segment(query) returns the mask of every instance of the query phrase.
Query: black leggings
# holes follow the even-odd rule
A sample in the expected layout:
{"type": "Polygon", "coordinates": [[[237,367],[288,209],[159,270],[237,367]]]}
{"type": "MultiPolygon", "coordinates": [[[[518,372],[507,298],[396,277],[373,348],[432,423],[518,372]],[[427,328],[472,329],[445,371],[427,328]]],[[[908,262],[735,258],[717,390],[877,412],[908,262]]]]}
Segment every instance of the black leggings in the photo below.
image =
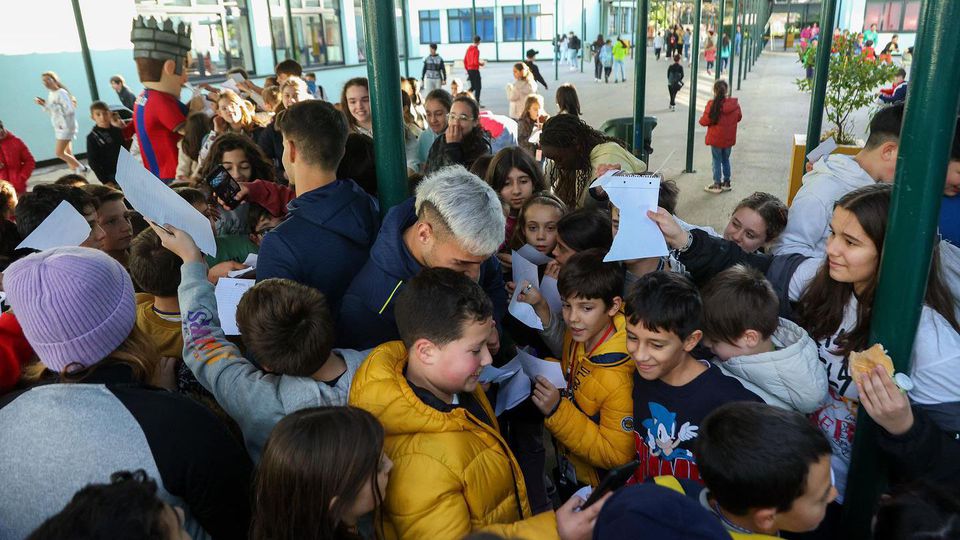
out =
{"type": "Polygon", "coordinates": [[[675,107],[675,98],[681,87],[680,85],[668,85],[670,96],[670,105],[675,107]]]}
{"type": "Polygon", "coordinates": [[[480,103],[481,83],[481,78],[479,70],[467,70],[468,78],[470,85],[470,89],[473,93],[474,97],[478,104],[480,103]]]}
{"type": "Polygon", "coordinates": [[[594,64],[595,70],[595,79],[599,80],[601,78],[603,69],[602,64],[599,59],[599,57],[598,56],[595,60],[594,64]]]}

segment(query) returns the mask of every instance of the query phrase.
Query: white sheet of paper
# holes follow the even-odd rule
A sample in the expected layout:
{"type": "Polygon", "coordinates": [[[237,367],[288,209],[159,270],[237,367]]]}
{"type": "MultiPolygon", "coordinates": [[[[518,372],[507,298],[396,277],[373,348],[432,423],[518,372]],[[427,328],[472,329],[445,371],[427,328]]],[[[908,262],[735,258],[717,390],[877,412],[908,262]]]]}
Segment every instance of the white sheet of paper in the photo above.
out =
{"type": "Polygon", "coordinates": [[[15,249],[28,248],[40,250],[69,246],[78,246],[89,237],[91,229],[85,218],[68,201],[62,201],[27,238],[18,245],[15,249]]]}
{"type": "MultiPolygon", "coordinates": [[[[239,95],[241,91],[237,85],[237,81],[232,78],[227,78],[221,86],[226,89],[231,90],[239,95]]],[[[241,79],[242,81],[242,76],[241,79]]]]}
{"type": "Polygon", "coordinates": [[[246,268],[230,271],[227,273],[227,277],[234,278],[243,276],[256,270],[258,257],[257,254],[250,253],[242,263],[248,268],[246,268]]]}
{"type": "Polygon", "coordinates": [[[553,384],[557,388],[566,388],[567,384],[560,363],[541,359],[529,354],[521,349],[518,349],[517,357],[520,361],[523,370],[533,382],[538,374],[543,376],[553,384]]]}
{"type": "Polygon", "coordinates": [[[262,109],[265,107],[265,102],[262,97],[258,94],[254,92],[249,92],[246,97],[252,100],[262,109]]]}
{"type": "Polygon", "coordinates": [[[221,327],[226,335],[240,335],[240,331],[237,326],[236,319],[236,314],[237,306],[243,294],[255,284],[255,280],[249,279],[220,278],[215,289],[215,296],[217,303],[218,314],[220,319],[221,327]]]}
{"type": "Polygon", "coordinates": [[[659,178],[650,176],[617,174],[609,177],[602,175],[606,180],[600,184],[609,196],[612,204],[618,208],[620,213],[619,229],[607,254],[603,261],[615,261],[666,256],[669,252],[666,242],[658,226],[645,214],[649,210],[654,211],[658,208],[659,188],[659,178]]]}
{"type": "Polygon", "coordinates": [[[551,276],[544,276],[541,282],[540,288],[540,292],[549,305],[551,313],[556,316],[562,312],[562,299],[559,292],[557,279],[551,276]]]}
{"type": "Polygon", "coordinates": [[[539,144],[541,136],[542,130],[541,128],[534,128],[527,142],[534,144],[539,144]]]}
{"type": "Polygon", "coordinates": [[[190,234],[202,252],[215,258],[217,251],[216,243],[208,218],[202,214],[150,172],[144,168],[142,163],[122,147],[118,157],[116,180],[123,190],[126,200],[147,219],[161,225],[169,224],[190,234]]]}
{"type": "Polygon", "coordinates": [[[509,313],[526,325],[535,329],[542,330],[543,326],[542,322],[537,315],[532,305],[519,301],[518,297],[522,289],[522,283],[526,281],[536,286],[539,279],[537,266],[523,257],[515,250],[512,253],[512,272],[513,280],[516,286],[508,308],[509,313]]]}
{"type": "Polygon", "coordinates": [[[499,387],[495,409],[495,415],[499,416],[505,411],[514,408],[525,400],[531,394],[532,384],[529,378],[522,373],[518,373],[499,387]]]}
{"type": "Polygon", "coordinates": [[[498,368],[491,365],[485,366],[481,371],[479,378],[479,382],[484,383],[502,383],[506,381],[522,370],[519,358],[516,357],[509,362],[498,368]]]}
{"type": "Polygon", "coordinates": [[[834,138],[830,137],[822,142],[806,156],[810,163],[814,163],[816,162],[825,156],[830,154],[837,149],[837,144],[834,138]]]}
{"type": "Polygon", "coordinates": [[[239,73],[231,73],[228,78],[229,80],[233,80],[235,84],[239,84],[245,80],[243,76],[239,73]]]}
{"type": "Polygon", "coordinates": [[[586,501],[593,492],[593,488],[589,485],[581,488],[574,493],[572,497],[579,497],[582,501],[586,501]]]}
{"type": "Polygon", "coordinates": [[[537,266],[550,263],[553,259],[537,250],[535,247],[529,244],[526,244],[516,251],[523,257],[537,266]]]}

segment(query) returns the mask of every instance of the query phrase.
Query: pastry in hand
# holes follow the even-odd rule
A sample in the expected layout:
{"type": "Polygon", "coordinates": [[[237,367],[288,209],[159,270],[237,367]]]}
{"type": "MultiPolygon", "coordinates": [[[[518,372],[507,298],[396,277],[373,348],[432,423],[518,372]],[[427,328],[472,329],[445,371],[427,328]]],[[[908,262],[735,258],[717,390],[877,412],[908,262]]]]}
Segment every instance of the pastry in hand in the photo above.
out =
{"type": "Polygon", "coordinates": [[[851,352],[849,356],[849,362],[850,368],[855,377],[867,375],[873,371],[875,367],[882,366],[891,378],[894,374],[894,368],[893,363],[881,344],[876,344],[863,352],[851,352]]]}

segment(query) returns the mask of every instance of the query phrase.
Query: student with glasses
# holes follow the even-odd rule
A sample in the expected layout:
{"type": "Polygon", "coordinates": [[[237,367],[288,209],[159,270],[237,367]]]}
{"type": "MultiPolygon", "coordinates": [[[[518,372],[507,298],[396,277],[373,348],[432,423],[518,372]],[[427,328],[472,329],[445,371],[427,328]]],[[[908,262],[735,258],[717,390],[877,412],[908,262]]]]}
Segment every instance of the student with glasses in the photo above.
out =
{"type": "Polygon", "coordinates": [[[443,167],[456,164],[462,165],[468,169],[478,157],[492,152],[489,140],[490,135],[481,126],[479,120],[479,107],[476,101],[468,96],[461,96],[454,99],[447,117],[447,127],[442,134],[438,135],[431,148],[426,163],[425,173],[429,174],[443,167]]]}

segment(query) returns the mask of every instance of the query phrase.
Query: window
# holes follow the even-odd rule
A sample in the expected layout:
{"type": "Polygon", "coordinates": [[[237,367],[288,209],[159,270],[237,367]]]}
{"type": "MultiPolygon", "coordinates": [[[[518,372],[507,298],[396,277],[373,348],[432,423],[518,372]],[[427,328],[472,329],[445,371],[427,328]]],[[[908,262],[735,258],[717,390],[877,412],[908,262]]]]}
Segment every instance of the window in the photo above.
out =
{"type": "Polygon", "coordinates": [[[298,50],[297,59],[303,66],[317,66],[343,64],[344,57],[341,33],[341,22],[339,6],[339,2],[332,0],[290,0],[295,40],[298,50]]]}
{"type": "Polygon", "coordinates": [[[504,41],[510,41],[533,40],[540,39],[538,28],[544,26],[540,24],[540,5],[528,5],[526,8],[526,17],[521,17],[521,6],[509,6],[503,7],[503,37],[504,41]]]}
{"type": "Polygon", "coordinates": [[[467,43],[472,42],[473,33],[472,28],[471,9],[451,9],[447,10],[449,43],[467,43]]]}
{"type": "Polygon", "coordinates": [[[494,22],[494,8],[478,8],[475,10],[476,16],[476,32],[473,31],[473,18],[470,9],[447,9],[449,43],[471,43],[474,35],[479,35],[483,41],[494,41],[495,37],[494,22]]]}
{"type": "Polygon", "coordinates": [[[234,67],[241,67],[250,72],[254,72],[251,35],[247,12],[246,0],[195,0],[191,6],[191,0],[161,1],[137,1],[136,8],[136,15],[170,18],[176,23],[183,22],[190,26],[192,35],[192,50],[193,64],[189,71],[190,78],[202,78],[219,75],[234,67]]]}
{"type": "Polygon", "coordinates": [[[440,28],[440,10],[420,10],[419,15],[420,44],[438,43],[441,41],[440,28]]]}
{"type": "Polygon", "coordinates": [[[876,23],[878,32],[917,31],[920,6],[921,2],[917,0],[868,0],[865,10],[864,21],[864,29],[868,29],[876,23]]]}

